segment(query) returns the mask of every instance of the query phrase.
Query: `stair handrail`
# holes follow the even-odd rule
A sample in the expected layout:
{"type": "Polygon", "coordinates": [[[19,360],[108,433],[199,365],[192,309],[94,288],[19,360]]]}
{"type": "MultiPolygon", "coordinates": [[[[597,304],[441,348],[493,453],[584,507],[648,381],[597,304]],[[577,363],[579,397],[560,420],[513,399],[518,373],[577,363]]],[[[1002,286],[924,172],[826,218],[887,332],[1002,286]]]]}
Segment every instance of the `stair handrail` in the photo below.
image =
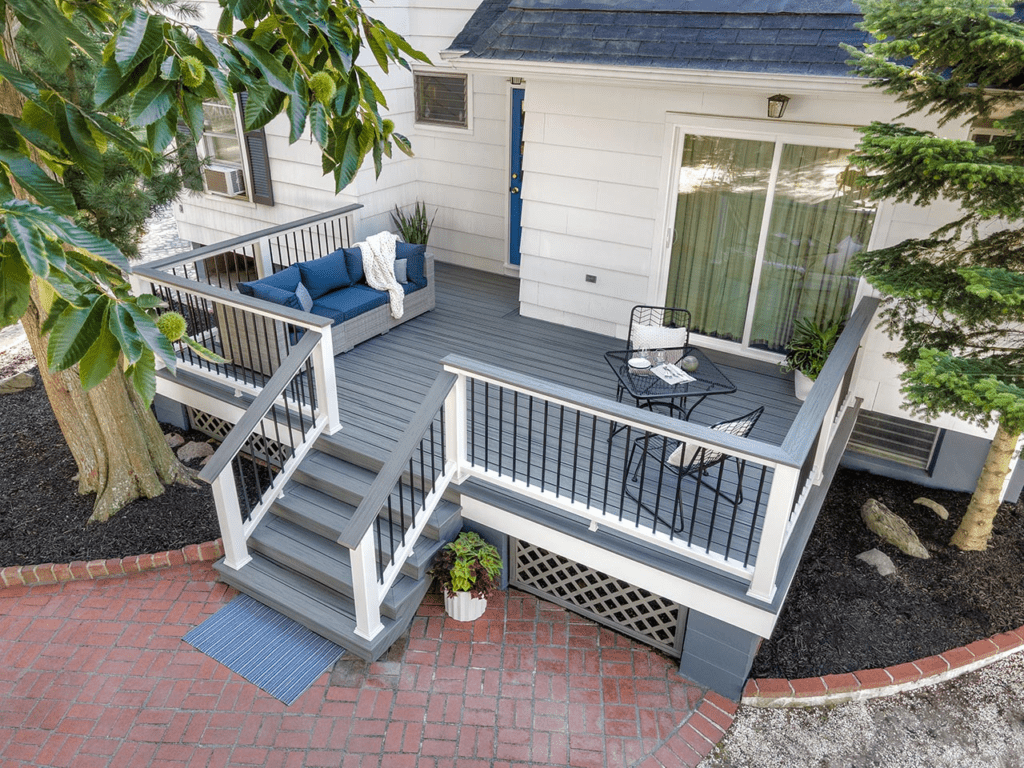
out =
{"type": "Polygon", "coordinates": [[[448,425],[444,416],[445,408],[454,408],[455,402],[448,402],[459,378],[454,374],[442,371],[435,380],[409,424],[348,523],[337,539],[338,543],[350,550],[357,624],[356,633],[370,639],[381,631],[380,606],[384,596],[397,576],[436,505],[458,470],[457,464],[452,455],[453,445],[445,436],[448,425]],[[430,479],[432,486],[429,492],[421,488],[422,508],[413,510],[412,525],[403,531],[403,544],[393,552],[387,562],[382,562],[378,556],[375,523],[379,526],[380,514],[405,475],[414,455],[422,444],[440,412],[442,419],[442,463],[440,476],[430,479]]]}
{"type": "MultiPolygon", "coordinates": [[[[211,485],[213,489],[225,552],[225,564],[237,570],[251,560],[246,547],[247,536],[259,521],[260,517],[279,494],[287,481],[329,422],[322,402],[315,412],[308,428],[304,428],[305,418],[299,413],[298,418],[302,431],[300,444],[292,446],[292,454],[261,498],[249,521],[245,522],[238,500],[232,463],[245,446],[272,409],[280,405],[285,393],[305,364],[307,374],[313,371],[308,362],[324,339],[321,332],[308,330],[291,349],[287,356],[221,443],[219,447],[198,475],[198,479],[211,485]]],[[[286,432],[293,431],[289,417],[286,432]]],[[[282,407],[288,409],[286,402],[282,407]]]]}

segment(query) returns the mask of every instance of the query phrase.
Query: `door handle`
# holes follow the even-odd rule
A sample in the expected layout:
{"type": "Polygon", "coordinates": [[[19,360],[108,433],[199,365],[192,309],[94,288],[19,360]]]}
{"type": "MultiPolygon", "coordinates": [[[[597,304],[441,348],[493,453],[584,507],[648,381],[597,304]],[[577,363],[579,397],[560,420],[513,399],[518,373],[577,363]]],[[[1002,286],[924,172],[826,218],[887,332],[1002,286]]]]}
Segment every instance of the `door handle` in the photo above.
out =
{"type": "Polygon", "coordinates": [[[519,187],[511,187],[510,190],[513,194],[516,194],[520,192],[520,191],[519,187]]]}

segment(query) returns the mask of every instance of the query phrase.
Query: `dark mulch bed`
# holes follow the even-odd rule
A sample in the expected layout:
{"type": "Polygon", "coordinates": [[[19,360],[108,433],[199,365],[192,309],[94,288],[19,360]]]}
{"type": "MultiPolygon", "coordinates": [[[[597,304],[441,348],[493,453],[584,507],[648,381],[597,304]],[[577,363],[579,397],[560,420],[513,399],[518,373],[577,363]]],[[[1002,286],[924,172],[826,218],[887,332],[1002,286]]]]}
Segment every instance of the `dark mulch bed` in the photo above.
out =
{"type": "MultiPolygon", "coordinates": [[[[86,524],[92,510],[94,496],[80,496],[77,492],[77,467],[59,429],[41,382],[34,389],[0,397],[0,544],[0,566],[11,566],[112,558],[170,550],[220,537],[211,489],[203,483],[194,488],[175,485],[156,498],[135,500],[106,523],[86,524]]],[[[0,374],[0,379],[9,374],[12,362],[5,357],[0,374]]],[[[205,440],[206,436],[199,433],[185,433],[186,439],[205,440]]]]}
{"type": "MultiPolygon", "coordinates": [[[[929,656],[1024,624],[1024,505],[1003,505],[989,551],[963,554],[946,546],[967,505],[968,495],[931,490],[871,475],[841,470],[831,489],[773,637],[762,646],[751,673],[757,677],[804,677],[891,665],[929,656]],[[873,496],[908,521],[934,555],[930,560],[914,560],[884,544],[864,527],[859,514],[861,503],[873,496]],[[883,550],[897,562],[898,574],[885,579],[855,556],[874,547],[883,550]],[[951,520],[942,522],[932,511],[911,502],[923,494],[948,507],[951,520]]],[[[75,468],[41,386],[0,400],[0,566],[108,558],[162,551],[218,538],[216,514],[209,488],[172,488],[158,498],[134,502],[105,524],[86,525],[93,499],[76,495],[75,468]]],[[[14,365],[9,351],[0,356],[0,379],[28,364],[14,365]]]]}
{"type": "Polygon", "coordinates": [[[1024,502],[1002,504],[987,551],[965,553],[947,545],[968,505],[970,494],[942,491],[841,468],[830,489],[772,638],[763,644],[752,669],[752,677],[807,677],[894,665],[922,658],[1024,625],[1024,502]],[[869,531],[860,518],[860,506],[869,498],[876,498],[908,522],[932,556],[926,560],[910,558],[869,531]],[[874,547],[884,552],[894,560],[898,573],[886,578],[855,556],[874,547]],[[922,495],[947,507],[949,519],[944,521],[926,507],[912,503],[922,495]]]}

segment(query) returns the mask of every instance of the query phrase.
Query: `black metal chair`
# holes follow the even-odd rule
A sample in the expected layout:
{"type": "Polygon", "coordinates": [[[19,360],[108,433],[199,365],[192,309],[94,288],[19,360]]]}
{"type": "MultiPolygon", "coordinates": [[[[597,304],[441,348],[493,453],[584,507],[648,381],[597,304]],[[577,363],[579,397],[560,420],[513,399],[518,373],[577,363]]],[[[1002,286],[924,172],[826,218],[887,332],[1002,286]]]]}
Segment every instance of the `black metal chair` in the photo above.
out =
{"type": "MultiPolygon", "coordinates": [[[[660,497],[664,484],[664,478],[674,478],[674,502],[671,523],[667,523],[677,533],[684,531],[684,523],[679,513],[679,493],[682,480],[688,477],[699,483],[694,498],[693,507],[696,511],[701,484],[710,489],[716,496],[724,499],[736,510],[743,501],[743,491],[742,487],[746,461],[714,449],[687,444],[658,434],[647,433],[633,440],[626,467],[626,475],[635,483],[639,483],[637,496],[633,496],[627,486],[627,494],[638,501],[641,507],[655,515],[661,522],[665,522],[649,504],[642,502],[647,462],[650,457],[657,466],[658,486],[654,493],[660,497]],[[722,491],[721,466],[729,459],[735,460],[737,471],[736,492],[733,497],[722,491]],[[706,479],[708,469],[720,466],[718,481],[713,484],[706,479]],[[634,470],[633,465],[635,457],[639,457],[634,470]]],[[[761,407],[734,419],[724,420],[712,425],[711,429],[746,438],[753,429],[765,409],[761,407]]]]}
{"type": "Polygon", "coordinates": [[[689,332],[691,316],[688,310],[679,308],[638,305],[632,309],[627,340],[629,351],[648,349],[652,350],[674,348],[685,348],[689,346],[689,332]]]}

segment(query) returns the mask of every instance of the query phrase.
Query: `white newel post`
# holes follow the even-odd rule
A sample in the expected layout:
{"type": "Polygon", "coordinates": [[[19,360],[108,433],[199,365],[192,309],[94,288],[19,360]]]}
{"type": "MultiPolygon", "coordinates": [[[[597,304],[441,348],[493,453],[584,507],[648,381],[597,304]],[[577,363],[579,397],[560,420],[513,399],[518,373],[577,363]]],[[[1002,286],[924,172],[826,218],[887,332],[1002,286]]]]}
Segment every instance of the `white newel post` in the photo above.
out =
{"type": "Polygon", "coordinates": [[[328,434],[336,434],[341,428],[337,395],[336,372],[334,365],[333,340],[330,326],[320,329],[321,339],[319,344],[311,357],[314,370],[318,398],[322,411],[327,417],[326,430],[328,434]]]}
{"type": "Polygon", "coordinates": [[[754,571],[747,594],[752,597],[768,602],[773,598],[776,586],[776,579],[790,513],[796,500],[800,468],[777,465],[774,470],[771,489],[767,503],[764,524],[758,548],[754,571]]]}
{"type": "Polygon", "coordinates": [[[462,473],[466,465],[466,414],[465,393],[466,389],[464,376],[459,375],[445,399],[445,443],[446,449],[445,464],[446,470],[449,464],[454,464],[455,470],[453,479],[457,483],[463,479],[462,473]]]}
{"type": "Polygon", "coordinates": [[[257,277],[261,279],[273,274],[273,266],[271,258],[271,250],[269,238],[260,238],[254,246],[256,259],[257,277]]]}
{"type": "Polygon", "coordinates": [[[460,483],[466,478],[465,471],[468,467],[467,416],[467,389],[466,378],[464,374],[458,373],[457,378],[451,390],[446,398],[446,445],[451,458],[456,463],[456,470],[453,479],[454,483],[460,483]]]}
{"type": "Polygon", "coordinates": [[[235,570],[239,570],[253,558],[248,554],[232,465],[229,463],[213,482],[212,487],[223,542],[225,565],[235,570]]]}
{"type": "Polygon", "coordinates": [[[824,415],[817,444],[812,471],[812,483],[819,486],[824,477],[823,467],[832,441],[834,424],[840,405],[841,390],[837,389],[827,410],[824,415]]]}
{"type": "Polygon", "coordinates": [[[353,585],[353,593],[356,617],[356,634],[371,641],[383,628],[380,618],[379,595],[376,577],[376,556],[373,538],[374,528],[371,524],[358,546],[350,551],[350,556],[353,585]]]}

